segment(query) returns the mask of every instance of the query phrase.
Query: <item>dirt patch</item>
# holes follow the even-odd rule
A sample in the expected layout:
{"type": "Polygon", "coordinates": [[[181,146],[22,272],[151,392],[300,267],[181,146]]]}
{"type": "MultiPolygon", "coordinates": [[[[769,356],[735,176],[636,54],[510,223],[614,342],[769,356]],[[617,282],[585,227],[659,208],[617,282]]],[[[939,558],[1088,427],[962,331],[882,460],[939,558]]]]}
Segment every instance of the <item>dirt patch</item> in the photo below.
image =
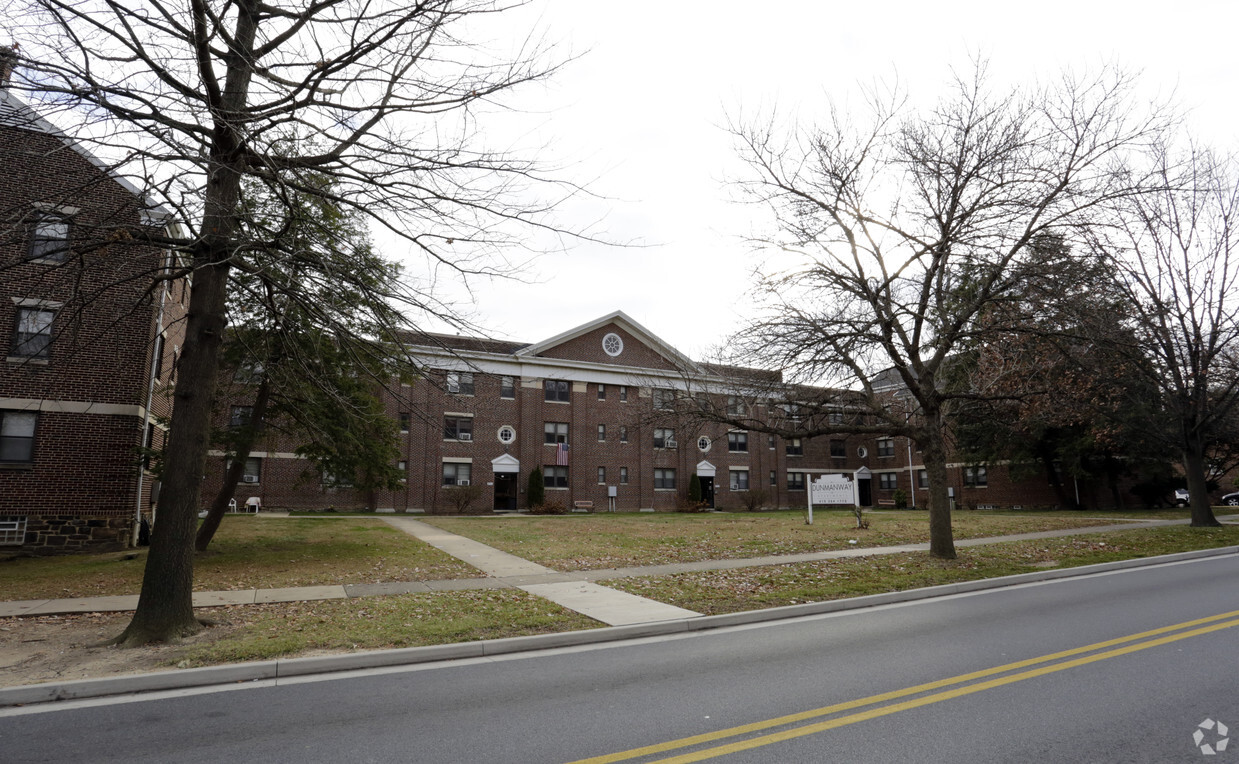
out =
{"type": "Polygon", "coordinates": [[[175,645],[154,645],[135,648],[91,647],[121,633],[131,617],[131,613],[86,613],[70,615],[19,617],[0,619],[0,678],[0,686],[15,686],[55,681],[87,679],[174,669],[181,656],[196,644],[216,639],[236,628],[225,620],[175,645]]]}

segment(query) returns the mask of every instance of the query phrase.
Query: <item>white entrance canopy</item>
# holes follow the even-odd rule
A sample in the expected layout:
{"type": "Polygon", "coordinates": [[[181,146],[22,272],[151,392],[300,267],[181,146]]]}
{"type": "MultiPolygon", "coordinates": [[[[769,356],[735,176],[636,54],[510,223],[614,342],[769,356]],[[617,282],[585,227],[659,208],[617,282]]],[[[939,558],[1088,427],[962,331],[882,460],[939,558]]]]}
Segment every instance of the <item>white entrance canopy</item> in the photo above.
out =
{"type": "Polygon", "coordinates": [[[505,453],[492,460],[492,468],[494,473],[520,473],[520,464],[518,459],[510,454],[505,453]]]}

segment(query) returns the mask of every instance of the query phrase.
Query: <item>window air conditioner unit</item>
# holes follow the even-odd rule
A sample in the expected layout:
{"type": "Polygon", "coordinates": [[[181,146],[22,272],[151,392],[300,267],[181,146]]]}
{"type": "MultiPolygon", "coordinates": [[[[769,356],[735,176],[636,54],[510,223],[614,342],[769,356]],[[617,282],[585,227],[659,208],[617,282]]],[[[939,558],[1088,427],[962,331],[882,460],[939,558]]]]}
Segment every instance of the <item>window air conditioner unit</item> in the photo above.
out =
{"type": "Polygon", "coordinates": [[[258,483],[260,478],[256,475],[243,475],[243,483],[258,483]]]}
{"type": "Polygon", "coordinates": [[[665,440],[665,448],[673,449],[677,447],[677,441],[673,440],[665,440]]]}
{"type": "Polygon", "coordinates": [[[459,433],[457,437],[459,441],[471,441],[472,436],[471,433],[459,433]]]}
{"type": "Polygon", "coordinates": [[[471,482],[467,479],[459,479],[456,484],[458,486],[469,486],[471,482]]]}

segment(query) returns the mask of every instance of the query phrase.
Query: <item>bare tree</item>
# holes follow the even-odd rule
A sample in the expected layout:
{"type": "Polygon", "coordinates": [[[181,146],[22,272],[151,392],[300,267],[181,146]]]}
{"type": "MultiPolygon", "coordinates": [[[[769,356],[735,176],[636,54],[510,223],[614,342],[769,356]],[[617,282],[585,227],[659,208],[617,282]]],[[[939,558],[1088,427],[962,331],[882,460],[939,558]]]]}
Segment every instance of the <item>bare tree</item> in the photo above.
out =
{"type": "Polygon", "coordinates": [[[1044,295],[1071,286],[1055,282],[1054,253],[1031,246],[1042,234],[1056,235],[1069,244],[1083,238],[1099,205],[1140,192],[1143,179],[1130,172],[1126,152],[1146,146],[1169,126],[1164,111],[1138,111],[1131,96],[1132,79],[1111,69],[1087,80],[1065,75],[1055,86],[994,94],[987,86],[983,65],[969,78],[956,78],[951,94],[925,111],[911,111],[897,98],[871,98],[868,122],[857,128],[837,109],[825,125],[798,127],[782,138],[771,120],[737,126],[733,130],[751,174],[739,184],[747,199],[767,206],[775,216],[774,232],[757,240],[760,247],[781,252],[765,266],[756,292],[766,312],[735,340],[748,363],[784,371],[788,381],[846,390],[868,418],[834,425],[835,431],[877,432],[913,438],[920,447],[929,479],[931,555],[942,558],[955,557],[947,488],[951,413],[959,402],[989,395],[969,384],[964,358],[991,338],[1028,324],[1028,284],[1045,281],[1044,295]],[[778,256],[791,258],[791,265],[776,269],[778,256]]]}
{"type": "MultiPolygon", "coordinates": [[[[277,4],[245,0],[191,0],[185,5],[156,0],[127,4],[57,0],[17,0],[0,12],[5,28],[21,46],[22,65],[10,88],[25,91],[46,117],[77,123],[77,136],[181,223],[187,235],[158,242],[179,251],[182,265],[158,278],[193,277],[155,529],[136,614],[117,642],[129,644],[171,639],[200,628],[192,610],[193,540],[233,271],[260,268],[246,255],[263,245],[245,239],[243,180],[251,179],[278,195],[320,196],[346,210],[358,210],[377,227],[403,237],[425,257],[429,276],[384,296],[408,315],[452,316],[429,289],[438,268],[456,274],[494,273],[496,246],[512,240],[514,225],[542,227],[549,204],[529,189],[541,180],[530,163],[485,149],[477,139],[476,118],[512,89],[552,72],[543,48],[532,40],[514,55],[492,54],[465,41],[506,5],[480,0],[415,2],[332,0],[277,4]]],[[[347,281],[351,274],[318,265],[319,278],[347,281]]],[[[337,318],[344,324],[348,306],[335,306],[323,315],[337,318]]]]}
{"type": "Polygon", "coordinates": [[[1158,146],[1153,163],[1158,187],[1155,192],[1128,198],[1119,210],[1119,224],[1099,235],[1094,244],[1112,260],[1129,304],[1134,347],[1147,361],[1137,367],[1147,372],[1171,427],[1158,431],[1167,447],[1179,453],[1190,493],[1192,526],[1218,526],[1209,504],[1207,483],[1212,455],[1233,451],[1234,420],[1239,407],[1239,252],[1239,177],[1234,160],[1194,146],[1183,155],[1158,146]]]}

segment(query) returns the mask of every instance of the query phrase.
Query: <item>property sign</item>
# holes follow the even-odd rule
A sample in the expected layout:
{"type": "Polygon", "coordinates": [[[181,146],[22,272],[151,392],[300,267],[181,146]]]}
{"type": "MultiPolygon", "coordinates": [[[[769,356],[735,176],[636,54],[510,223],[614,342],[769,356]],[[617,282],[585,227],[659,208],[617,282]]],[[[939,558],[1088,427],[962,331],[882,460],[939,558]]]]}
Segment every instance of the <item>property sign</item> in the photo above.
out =
{"type": "Polygon", "coordinates": [[[826,474],[810,482],[810,505],[845,505],[850,506],[855,504],[854,482],[850,476],[837,474],[826,474]]]}

